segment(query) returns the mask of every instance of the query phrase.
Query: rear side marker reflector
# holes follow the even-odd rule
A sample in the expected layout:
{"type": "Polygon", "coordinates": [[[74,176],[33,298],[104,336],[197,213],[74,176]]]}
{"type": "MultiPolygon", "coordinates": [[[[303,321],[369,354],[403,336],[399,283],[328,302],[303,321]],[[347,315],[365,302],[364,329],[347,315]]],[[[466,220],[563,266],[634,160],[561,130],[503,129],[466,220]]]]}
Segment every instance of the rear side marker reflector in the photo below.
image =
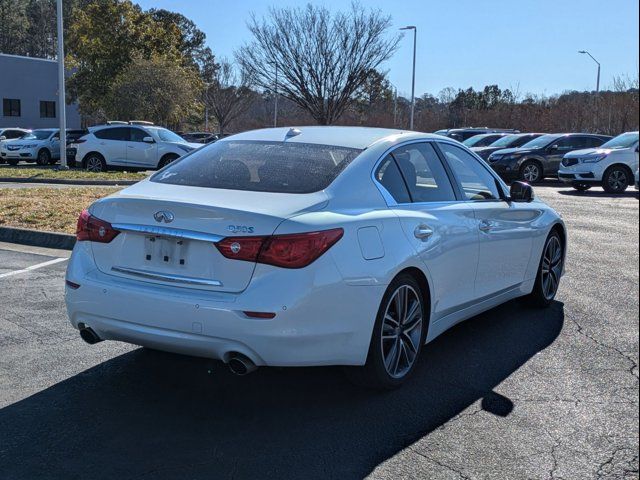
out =
{"type": "Polygon", "coordinates": [[[75,290],[79,288],[80,288],[80,284],[75,283],[68,280],[65,280],[66,285],[70,288],[75,290]]]}
{"type": "Polygon", "coordinates": [[[259,319],[271,319],[275,317],[276,315],[275,313],[267,312],[242,311],[247,317],[259,319]]]}
{"type": "Polygon", "coordinates": [[[280,267],[293,269],[306,267],[317,259],[342,238],[344,232],[342,228],[295,234],[276,235],[270,236],[236,237],[227,237],[215,244],[222,255],[229,259],[242,260],[272,265],[280,267]]]}

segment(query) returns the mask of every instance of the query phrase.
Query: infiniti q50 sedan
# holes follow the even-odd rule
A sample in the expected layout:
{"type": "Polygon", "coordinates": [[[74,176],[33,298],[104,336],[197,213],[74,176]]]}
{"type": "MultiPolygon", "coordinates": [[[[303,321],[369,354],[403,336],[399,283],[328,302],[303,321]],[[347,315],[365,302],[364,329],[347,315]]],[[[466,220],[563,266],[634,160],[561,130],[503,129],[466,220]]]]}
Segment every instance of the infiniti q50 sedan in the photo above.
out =
{"type": "Polygon", "coordinates": [[[446,137],[407,131],[349,127],[302,127],[267,129],[236,134],[190,153],[143,181],[92,204],[78,219],[77,240],[66,274],[66,302],[71,323],[88,343],[113,339],[157,349],[221,360],[240,375],[262,366],[308,366],[341,365],[357,383],[383,388],[398,387],[413,371],[425,345],[453,325],[516,297],[525,297],[531,305],[548,306],[555,297],[564,268],[567,232],[559,214],[534,197],[530,186],[516,181],[510,190],[482,160],[459,143],[446,137]]]}

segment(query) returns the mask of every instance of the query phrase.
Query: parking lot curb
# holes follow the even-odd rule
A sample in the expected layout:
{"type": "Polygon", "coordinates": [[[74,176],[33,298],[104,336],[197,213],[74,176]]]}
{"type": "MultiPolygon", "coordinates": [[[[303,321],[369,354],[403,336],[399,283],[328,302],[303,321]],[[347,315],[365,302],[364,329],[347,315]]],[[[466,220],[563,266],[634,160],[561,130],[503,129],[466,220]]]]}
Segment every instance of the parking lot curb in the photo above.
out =
{"type": "Polygon", "coordinates": [[[0,241],[4,242],[59,249],[72,250],[76,241],[75,235],[26,229],[10,227],[0,227],[0,241]]]}
{"type": "Polygon", "coordinates": [[[27,178],[5,177],[0,177],[0,183],[26,183],[49,184],[78,185],[91,186],[126,186],[133,185],[141,180],[82,180],[62,179],[40,178],[27,178]]]}

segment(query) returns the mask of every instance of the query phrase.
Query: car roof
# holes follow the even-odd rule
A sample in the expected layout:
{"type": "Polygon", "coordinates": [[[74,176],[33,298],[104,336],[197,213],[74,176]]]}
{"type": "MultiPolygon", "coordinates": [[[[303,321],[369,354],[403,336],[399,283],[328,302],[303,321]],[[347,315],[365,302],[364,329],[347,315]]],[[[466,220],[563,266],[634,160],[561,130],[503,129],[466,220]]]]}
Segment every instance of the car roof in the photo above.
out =
{"type": "MultiPolygon", "coordinates": [[[[295,143],[307,143],[359,149],[364,149],[380,140],[393,136],[420,133],[407,130],[390,129],[370,127],[336,126],[301,126],[299,127],[287,127],[252,130],[227,137],[219,141],[247,140],[252,141],[285,141],[295,143]],[[294,135],[286,136],[291,131],[294,135]]],[[[424,138],[431,138],[440,140],[444,137],[435,134],[421,133],[424,138]]]]}

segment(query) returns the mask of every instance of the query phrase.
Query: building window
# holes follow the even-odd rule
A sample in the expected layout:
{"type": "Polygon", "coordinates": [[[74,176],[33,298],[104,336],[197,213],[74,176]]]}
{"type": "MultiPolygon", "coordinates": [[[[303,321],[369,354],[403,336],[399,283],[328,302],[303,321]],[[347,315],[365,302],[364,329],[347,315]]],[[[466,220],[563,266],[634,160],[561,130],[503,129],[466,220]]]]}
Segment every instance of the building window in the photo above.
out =
{"type": "Polygon", "coordinates": [[[55,118],[56,114],[55,101],[40,101],[40,118],[55,118]]]}
{"type": "Polygon", "coordinates": [[[9,117],[17,116],[16,117],[21,116],[20,105],[20,99],[11,99],[3,98],[3,115],[9,117]]]}

